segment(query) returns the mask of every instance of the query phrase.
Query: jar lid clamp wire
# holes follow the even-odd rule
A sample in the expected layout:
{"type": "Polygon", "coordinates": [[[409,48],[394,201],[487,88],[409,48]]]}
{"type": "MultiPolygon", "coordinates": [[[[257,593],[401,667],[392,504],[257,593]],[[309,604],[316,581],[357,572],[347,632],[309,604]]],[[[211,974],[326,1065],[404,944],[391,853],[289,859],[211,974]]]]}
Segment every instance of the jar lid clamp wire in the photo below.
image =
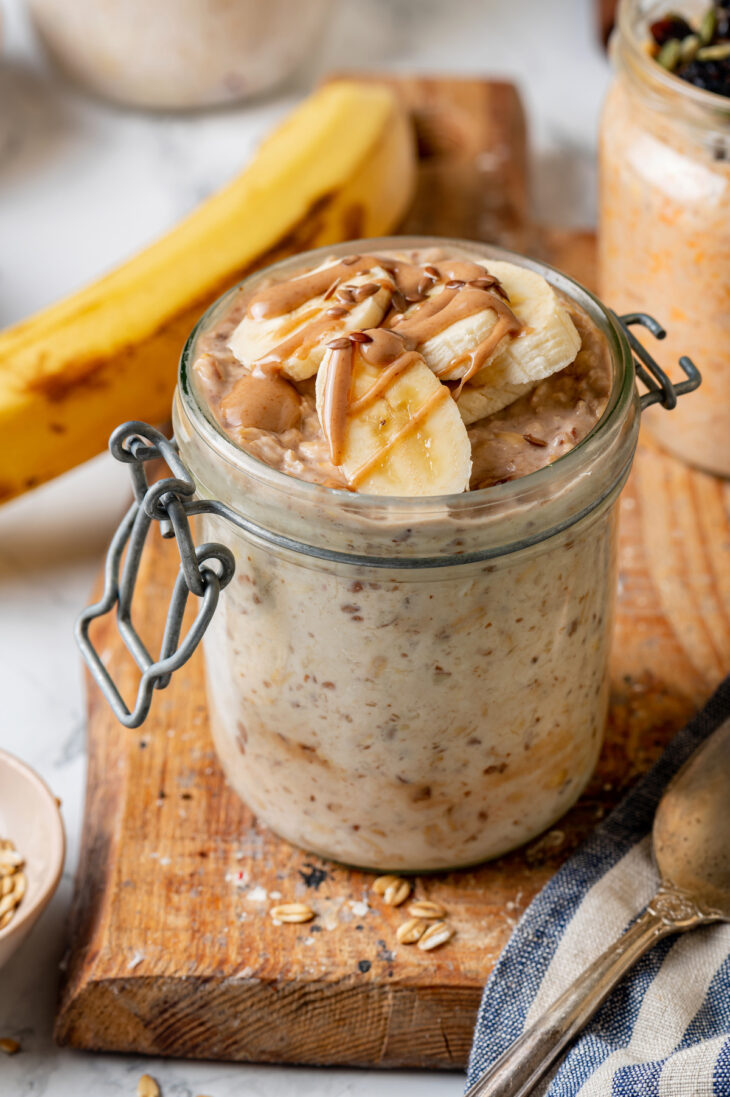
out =
{"type": "Polygon", "coordinates": [[[635,312],[616,317],[628,340],[634,356],[634,363],[636,375],[648,390],[639,397],[642,410],[656,403],[660,403],[665,409],[670,410],[676,407],[678,397],[698,388],[701,382],[700,372],[690,358],[685,355],[680,357],[679,364],[688,379],[677,384],[673,383],[664,371],[630,330],[630,326],[640,325],[647,329],[654,337],[660,340],[666,338],[666,330],[652,317],[645,313],[635,312]]]}
{"type": "Polygon", "coordinates": [[[220,592],[232,579],[235,566],[233,553],[222,544],[208,543],[195,547],[188,520],[188,510],[195,486],[177,452],[176,443],[145,423],[134,421],[119,426],[110,437],[110,449],[115,458],[130,465],[135,499],[116,531],[106,557],[104,591],[100,601],[86,608],[79,617],[75,629],[76,640],[90,672],[120,722],[130,728],[139,727],[149,712],[153,691],[167,687],[173,672],[185,664],[195,651],[215,611],[220,592]],[[153,660],[132,622],[131,604],[146,537],[153,521],[159,521],[162,537],[175,537],[180,554],[180,568],[171,597],[158,660],[153,660]],[[91,623],[116,607],[119,635],[142,672],[134,709],[129,709],[89,637],[91,623]],[[149,485],[144,467],[146,462],[162,456],[175,476],[149,485]],[[183,617],[190,592],[201,598],[201,605],[193,623],[180,643],[183,617]],[[213,566],[212,561],[218,561],[219,571],[213,566]]]}
{"type": "MultiPolygon", "coordinates": [[[[106,557],[103,598],[80,613],[75,629],[76,641],[91,674],[119,721],[128,728],[140,727],[148,715],[154,691],[168,687],[172,674],[191,658],[210,623],[221,592],[233,578],[236,563],[230,549],[216,541],[195,546],[188,518],[207,513],[227,520],[251,536],[277,547],[344,564],[396,568],[447,566],[451,561],[441,558],[418,560],[361,556],[303,544],[250,521],[217,499],[195,499],[195,482],[179,455],[176,442],[144,422],[132,420],[117,427],[110,438],[109,449],[116,459],[129,465],[135,499],[115,532],[106,557]],[[159,522],[161,536],[176,539],[181,563],[171,596],[158,659],[153,659],[132,622],[132,600],[146,538],[153,521],[159,522]],[[93,621],[115,609],[120,637],[142,673],[133,709],[129,708],[88,635],[93,621]],[[173,475],[150,484],[145,467],[147,461],[163,458],[173,475]],[[201,599],[197,615],[184,637],[180,640],[185,609],[190,593],[201,599]]],[[[641,312],[614,318],[633,351],[636,375],[648,390],[638,397],[642,410],[655,402],[674,409],[678,397],[699,387],[701,379],[698,369],[686,355],[678,361],[687,379],[675,385],[629,329],[631,325],[642,325],[660,340],[666,333],[656,320],[641,312]]],[[[488,551],[461,556],[460,564],[491,558],[494,552],[488,551]]],[[[602,501],[598,498],[584,513],[588,513],[602,501]]],[[[561,528],[584,517],[582,512],[561,528]]]]}

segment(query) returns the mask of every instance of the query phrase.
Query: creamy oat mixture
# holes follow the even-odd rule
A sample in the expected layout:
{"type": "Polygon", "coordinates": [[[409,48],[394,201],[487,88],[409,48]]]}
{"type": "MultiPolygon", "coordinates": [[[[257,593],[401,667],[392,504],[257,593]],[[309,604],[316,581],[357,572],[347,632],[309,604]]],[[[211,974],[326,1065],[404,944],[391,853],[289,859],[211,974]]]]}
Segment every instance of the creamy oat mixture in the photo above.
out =
{"type": "Polygon", "coordinates": [[[492,858],[535,837],[573,805],[595,767],[601,745],[608,698],[607,666],[615,582],[615,518],[610,510],[576,532],[552,538],[547,552],[531,551],[486,564],[403,573],[302,562],[248,543],[215,520],[205,521],[205,539],[225,538],[236,554],[237,574],[220,603],[205,640],[206,676],[211,727],[218,754],[231,784],[264,823],[288,840],[322,856],[373,869],[407,871],[447,869],[492,858]]]}
{"type": "MultiPolygon", "coordinates": [[[[225,591],[204,641],[209,712],[214,740],[229,781],[263,821],[294,844],[350,864],[383,870],[420,871],[477,863],[529,840],[554,822],[577,798],[594,768],[601,743],[608,693],[607,665],[616,570],[614,493],[583,519],[533,545],[477,562],[401,569],[328,561],[259,542],[214,516],[201,519],[202,539],[227,543],[236,556],[236,576],[225,591]]],[[[429,557],[447,542],[458,553],[462,536],[477,547],[484,517],[429,497],[429,521],[402,528],[374,509],[369,521],[335,502],[325,486],[353,487],[332,459],[332,436],[321,428],[314,379],[286,380],[274,369],[258,394],[247,379],[249,401],[227,400],[247,372],[228,347],[252,298],[242,293],[213,328],[197,336],[198,397],[207,397],[212,413],[236,443],[293,478],[287,506],[297,516],[303,542],[316,543],[323,522],[346,552],[386,554],[399,539],[429,557]],[[300,497],[299,478],[325,485],[319,493],[300,497]]],[[[467,427],[471,488],[523,476],[572,448],[594,426],[606,401],[612,364],[603,337],[575,303],[565,301],[572,323],[564,336],[577,347],[566,366],[509,394],[513,402],[467,427]]],[[[242,507],[259,490],[246,473],[217,465],[178,405],[175,429],[182,457],[210,493],[242,507]]],[[[443,371],[463,370],[446,393],[426,398],[450,401],[473,362],[445,361],[443,371]]],[[[582,477],[576,512],[589,508],[600,473],[582,477]]],[[[538,497],[525,504],[539,529],[541,506],[538,497]]],[[[370,347],[380,354],[391,336],[375,336],[370,347]]],[[[485,391],[469,398],[479,407],[492,396],[485,391]]],[[[516,516],[505,516],[505,544],[516,516]]],[[[557,329],[554,342],[565,350],[563,332],[557,329]]],[[[495,378],[505,399],[504,375],[495,378]]],[[[457,499],[476,500],[472,489],[457,499]]],[[[420,465],[413,476],[423,485],[420,465]]]]}

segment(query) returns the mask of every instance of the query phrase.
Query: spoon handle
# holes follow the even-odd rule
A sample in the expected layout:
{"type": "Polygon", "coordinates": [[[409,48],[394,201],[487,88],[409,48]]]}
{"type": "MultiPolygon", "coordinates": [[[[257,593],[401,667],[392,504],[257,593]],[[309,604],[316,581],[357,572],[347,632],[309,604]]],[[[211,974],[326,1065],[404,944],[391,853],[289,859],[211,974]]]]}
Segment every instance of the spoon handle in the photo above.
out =
{"type": "Polygon", "coordinates": [[[466,1097],[525,1097],[565,1047],[584,1027],[614,987],[641,956],[665,936],[693,928],[711,919],[686,897],[667,887],[662,887],[635,923],[585,970],[576,980],[507,1050],[467,1091],[466,1097]]]}

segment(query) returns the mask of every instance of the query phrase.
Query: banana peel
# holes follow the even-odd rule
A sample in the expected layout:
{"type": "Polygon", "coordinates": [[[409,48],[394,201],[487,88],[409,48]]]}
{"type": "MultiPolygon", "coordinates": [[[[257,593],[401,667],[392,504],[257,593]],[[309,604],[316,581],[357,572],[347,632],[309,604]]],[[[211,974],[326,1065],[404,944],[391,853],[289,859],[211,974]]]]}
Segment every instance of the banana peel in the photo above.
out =
{"type": "Polygon", "coordinates": [[[166,236],[93,284],[0,334],[0,501],[7,500],[63,472],[103,450],[115,425],[130,418],[161,422],[169,416],[179,356],[186,337],[205,308],[225,290],[252,271],[297,251],[357,237],[387,234],[400,222],[411,200],[415,178],[415,150],[409,119],[394,93],[383,85],[338,81],[323,86],[302,103],[263,143],[251,163],[232,183],[206,201],[166,236]]]}

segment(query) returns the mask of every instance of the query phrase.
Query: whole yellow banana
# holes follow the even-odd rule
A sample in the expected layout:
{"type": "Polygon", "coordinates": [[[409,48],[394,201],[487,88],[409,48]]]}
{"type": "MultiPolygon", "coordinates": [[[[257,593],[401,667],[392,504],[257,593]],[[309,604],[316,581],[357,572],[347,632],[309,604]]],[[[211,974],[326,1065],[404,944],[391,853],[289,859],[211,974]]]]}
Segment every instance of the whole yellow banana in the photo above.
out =
{"type": "Polygon", "coordinates": [[[386,234],[398,224],[411,199],[415,173],[415,149],[408,119],[393,93],[382,85],[337,81],[315,91],[263,143],[252,162],[233,182],[205,202],[168,235],[93,284],[0,334],[0,501],[7,500],[102,451],[115,424],[134,417],[158,423],[168,418],[180,351],[198,316],[220,293],[254,269],[293,252],[354,237],[386,234]]]}

